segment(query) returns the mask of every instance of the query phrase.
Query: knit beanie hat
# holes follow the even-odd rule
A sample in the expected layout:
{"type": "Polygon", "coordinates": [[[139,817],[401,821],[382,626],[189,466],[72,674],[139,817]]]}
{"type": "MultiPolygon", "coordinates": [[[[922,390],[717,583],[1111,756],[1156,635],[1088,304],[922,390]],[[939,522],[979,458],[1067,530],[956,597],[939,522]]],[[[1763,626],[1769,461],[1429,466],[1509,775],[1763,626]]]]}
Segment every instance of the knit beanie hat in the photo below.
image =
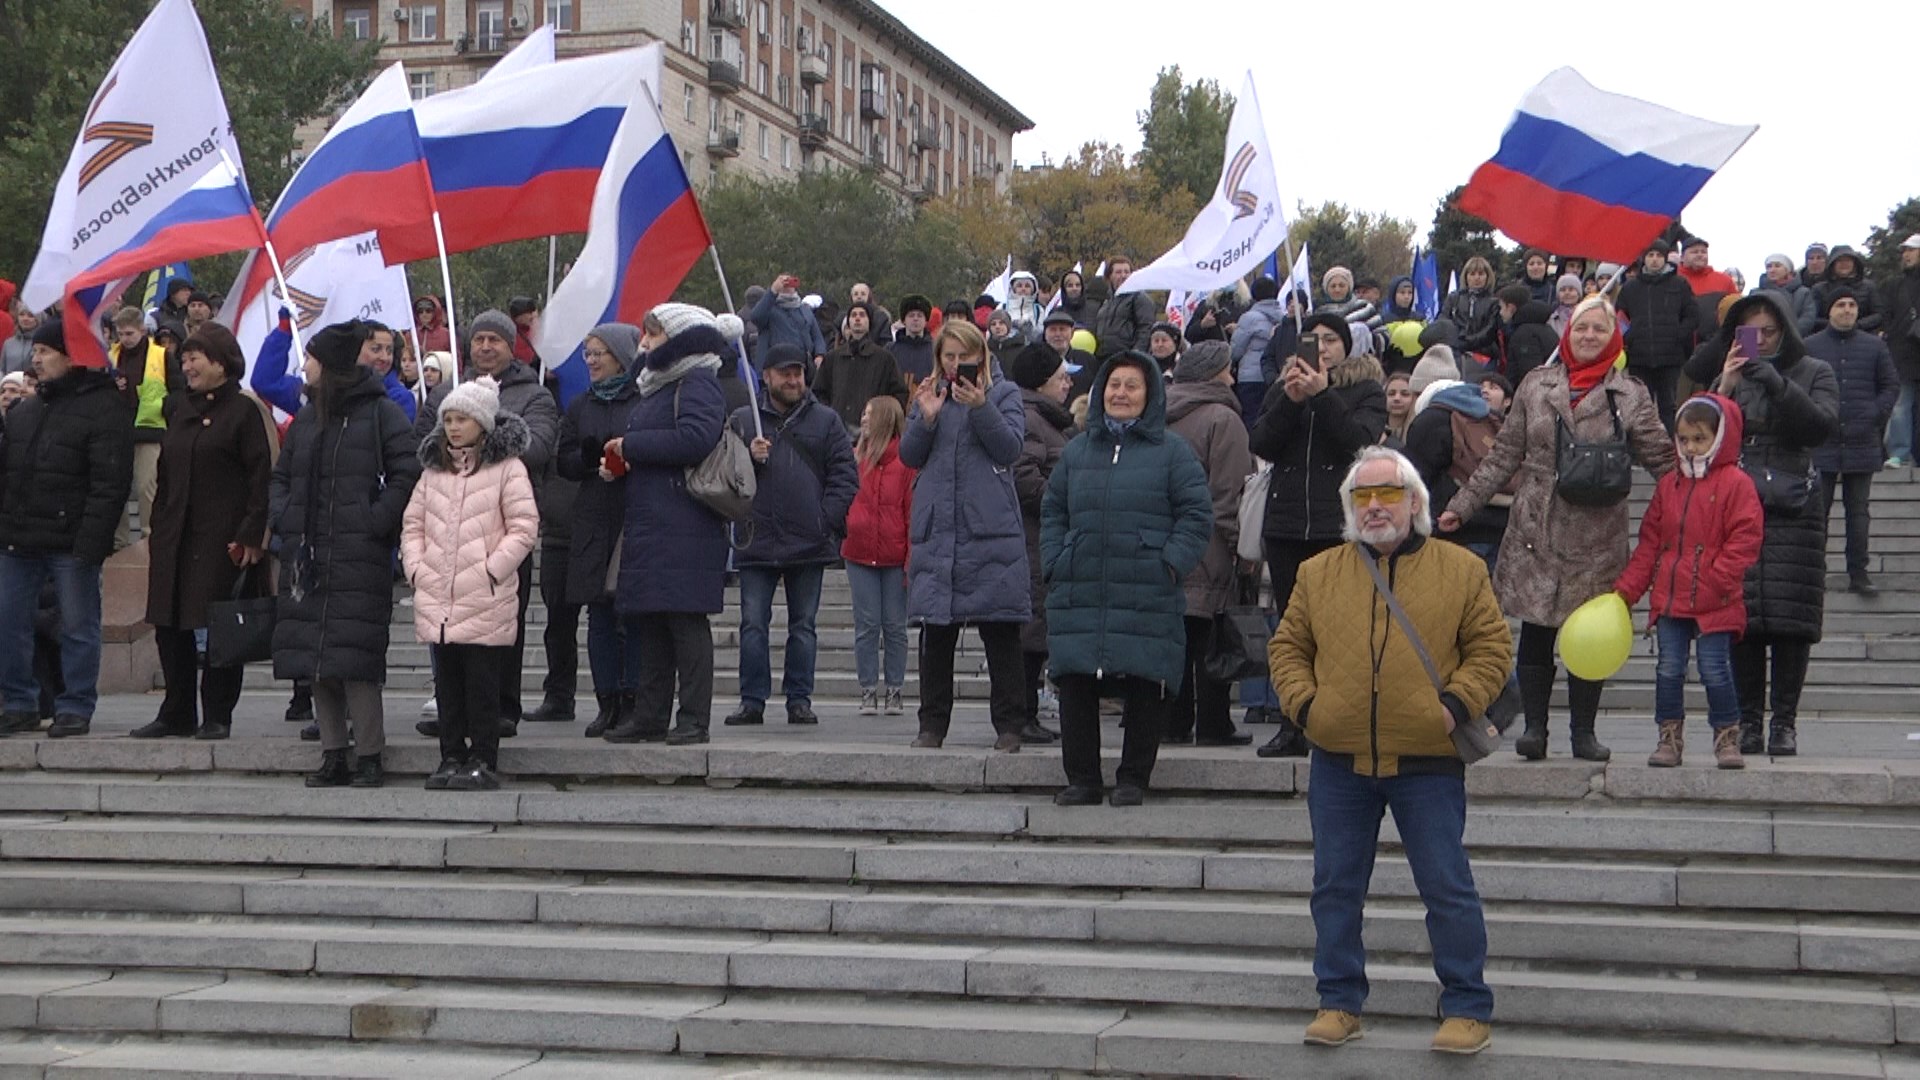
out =
{"type": "Polygon", "coordinates": [[[1822,310],[1820,314],[1824,317],[1829,317],[1834,304],[1840,300],[1844,299],[1857,301],[1857,296],[1853,289],[1844,285],[1836,285],[1826,291],[1822,300],[1822,310]]]}
{"type": "Polygon", "coordinates": [[[1410,389],[1417,395],[1429,385],[1438,380],[1451,380],[1458,381],[1461,377],[1460,367],[1451,348],[1445,345],[1435,345],[1425,351],[1410,375],[1410,389]]]}
{"type": "Polygon", "coordinates": [[[368,335],[364,324],[355,319],[349,322],[332,324],[324,328],[306,343],[306,352],[319,361],[323,370],[335,373],[350,373],[358,364],[361,348],[368,335]]]}
{"type": "Polygon", "coordinates": [[[630,324],[615,322],[608,322],[595,327],[588,336],[601,342],[617,361],[623,370],[631,367],[639,351],[640,329],[630,324]]]}
{"type": "Polygon", "coordinates": [[[1229,366],[1231,359],[1230,348],[1225,341],[1211,340],[1195,344],[1186,350],[1175,365],[1173,376],[1175,382],[1186,383],[1204,382],[1214,378],[1229,366]]]}
{"type": "Polygon", "coordinates": [[[1064,366],[1064,361],[1050,349],[1037,345],[1021,351],[1009,364],[1009,375],[1017,385],[1024,389],[1037,391],[1064,366]]]}
{"type": "Polygon", "coordinates": [[[715,323],[721,334],[729,343],[736,343],[745,335],[745,325],[743,321],[738,315],[731,313],[720,313],[715,316],[715,323]]]}
{"type": "Polygon", "coordinates": [[[1572,288],[1579,292],[1584,293],[1584,283],[1582,278],[1573,274],[1564,274],[1557,279],[1556,286],[1556,294],[1559,289],[1572,288]]]}
{"type": "Polygon", "coordinates": [[[443,398],[438,408],[438,416],[443,417],[448,412],[457,412],[472,418],[486,431],[490,433],[495,429],[500,403],[497,382],[489,376],[481,376],[458,385],[443,398]]]}
{"type": "Polygon", "coordinates": [[[31,336],[31,345],[47,347],[64,355],[66,354],[66,342],[63,322],[57,318],[44,320],[31,336]]]}
{"type": "Polygon", "coordinates": [[[1003,323],[1011,330],[1014,321],[1010,312],[1004,306],[995,309],[989,314],[988,321],[989,326],[996,322],[1003,323]]]}
{"type": "Polygon", "coordinates": [[[1790,273],[1796,269],[1796,265],[1789,255],[1781,253],[1773,253],[1766,256],[1763,262],[1763,268],[1777,262],[1783,264],[1790,273]]]}
{"type": "Polygon", "coordinates": [[[703,326],[718,331],[719,327],[714,315],[706,309],[694,305],[681,303],[664,303],[653,308],[650,314],[659,321],[668,338],[672,338],[694,328],[703,326]]]}
{"type": "Polygon", "coordinates": [[[1804,254],[1811,255],[1817,253],[1823,256],[1827,255],[1829,250],[1827,244],[1816,242],[1809,245],[1804,254]]]}
{"type": "Polygon", "coordinates": [[[1343,266],[1334,266],[1325,272],[1322,281],[1323,290],[1330,288],[1331,282],[1337,278],[1343,278],[1349,287],[1353,287],[1354,277],[1351,271],[1343,266]]]}
{"type": "Polygon", "coordinates": [[[1351,328],[1345,319],[1330,312],[1319,312],[1305,317],[1300,330],[1302,337],[1315,328],[1325,327],[1333,331],[1342,341],[1348,355],[1352,354],[1353,336],[1351,328]]]}
{"type": "Polygon", "coordinates": [[[483,332],[490,332],[510,343],[516,339],[517,327],[511,317],[497,309],[488,309],[475,318],[470,325],[468,334],[469,342],[473,336],[483,332]]]}

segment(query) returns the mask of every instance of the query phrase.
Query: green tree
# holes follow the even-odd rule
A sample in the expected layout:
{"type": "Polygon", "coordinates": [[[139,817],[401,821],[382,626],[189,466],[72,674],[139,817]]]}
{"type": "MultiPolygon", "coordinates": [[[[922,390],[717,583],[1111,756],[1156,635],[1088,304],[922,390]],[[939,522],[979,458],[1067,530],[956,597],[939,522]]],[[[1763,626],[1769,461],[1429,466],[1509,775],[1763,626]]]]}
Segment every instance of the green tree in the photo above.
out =
{"type": "Polygon", "coordinates": [[[1458,201],[1464,189],[1464,185],[1453,189],[1439,201],[1426,244],[1437,256],[1439,283],[1443,289],[1450,274],[1460,274],[1468,260],[1475,256],[1486,258],[1495,268],[1496,280],[1506,280],[1502,273],[1505,256],[1495,237],[1494,227],[1489,223],[1458,208],[1458,201]]]}
{"type": "Polygon", "coordinates": [[[1149,108],[1136,114],[1143,141],[1137,160],[1151,178],[1157,195],[1183,188],[1193,196],[1196,206],[1207,203],[1217,185],[1224,160],[1224,143],[1235,100],[1211,78],[1185,84],[1179,65],[1161,69],[1151,90],[1149,108]]]}
{"type": "Polygon", "coordinates": [[[1025,172],[1016,177],[1007,200],[1010,216],[1019,233],[1011,249],[1017,266],[1032,269],[1049,284],[1078,261],[1089,275],[1104,260],[1123,253],[1141,267],[1180,240],[1198,206],[1193,196],[1181,187],[1156,195],[1153,178],[1143,168],[1129,163],[1122,150],[1103,144],[1088,144],[1073,158],[1050,170],[1025,172]]]}
{"type": "Polygon", "coordinates": [[[1907,237],[1920,232],[1920,197],[1912,197],[1892,209],[1884,226],[1876,226],[1870,231],[1866,243],[1868,277],[1876,281],[1890,280],[1901,274],[1899,248],[1907,237]]]}
{"type": "Polygon", "coordinates": [[[1355,211],[1342,204],[1330,201],[1310,210],[1303,206],[1290,225],[1289,233],[1296,255],[1303,244],[1309,245],[1313,284],[1318,298],[1319,280],[1326,271],[1337,265],[1349,268],[1356,280],[1373,277],[1384,286],[1394,277],[1407,273],[1411,264],[1414,226],[1411,221],[1364,211],[1355,211]]]}
{"type": "MultiPolygon", "coordinates": [[[[149,0],[0,0],[0,47],[7,59],[0,66],[0,142],[8,148],[0,158],[0,270],[23,277],[37,252],[53,190],[70,151],[83,114],[107,69],[152,6],[149,0]]],[[[296,165],[297,126],[341,108],[363,88],[374,70],[377,44],[338,40],[319,22],[295,24],[282,0],[197,0],[253,195],[266,204],[281,191],[296,165]]],[[[230,274],[235,260],[225,260],[203,275],[211,282],[222,267],[230,274]]]]}

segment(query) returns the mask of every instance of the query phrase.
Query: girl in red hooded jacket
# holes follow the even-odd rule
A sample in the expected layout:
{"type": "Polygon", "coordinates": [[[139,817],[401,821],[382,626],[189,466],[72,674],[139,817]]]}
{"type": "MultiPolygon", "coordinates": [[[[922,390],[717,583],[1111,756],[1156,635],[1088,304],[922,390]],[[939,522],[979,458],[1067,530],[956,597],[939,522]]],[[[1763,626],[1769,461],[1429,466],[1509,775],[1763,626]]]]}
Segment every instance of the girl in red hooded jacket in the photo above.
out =
{"type": "Polygon", "coordinates": [[[857,674],[862,690],[860,714],[901,715],[907,651],[905,569],[908,559],[912,493],[915,471],[899,461],[899,440],[905,426],[905,413],[897,399],[881,395],[870,400],[863,411],[855,452],[861,485],[847,515],[846,536],[841,548],[853,601],[857,674]],[[884,691],[879,686],[882,642],[884,646],[884,691]]]}
{"type": "Polygon", "coordinates": [[[1675,416],[1677,467],[1660,480],[1641,523],[1638,546],[1614,587],[1630,606],[1651,588],[1650,618],[1659,643],[1655,696],[1658,743],[1648,765],[1670,768],[1681,764],[1683,747],[1684,689],[1690,644],[1706,692],[1716,760],[1721,769],[1737,769],[1745,766],[1738,747],[1739,703],[1731,666],[1731,645],[1747,623],[1742,579],[1760,554],[1764,527],[1762,507],[1752,480],[1737,466],[1743,431],[1743,416],[1734,401],[1716,394],[1701,394],[1688,401],[1675,416]]]}

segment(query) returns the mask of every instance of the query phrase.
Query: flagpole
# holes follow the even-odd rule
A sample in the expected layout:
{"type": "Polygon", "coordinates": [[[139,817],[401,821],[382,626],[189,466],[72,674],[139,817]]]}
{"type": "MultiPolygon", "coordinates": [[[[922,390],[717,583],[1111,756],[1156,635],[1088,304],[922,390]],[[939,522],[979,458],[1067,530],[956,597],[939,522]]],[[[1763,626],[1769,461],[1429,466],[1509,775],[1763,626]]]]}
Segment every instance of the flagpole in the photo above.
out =
{"type": "MultiPolygon", "coordinates": [[[[717,245],[709,243],[709,253],[716,270],[723,296],[729,314],[735,311],[733,298],[717,250],[717,245]]],[[[757,398],[752,379],[742,379],[746,384],[752,406],[751,412],[753,419],[756,439],[764,437],[757,398]]],[[[744,334],[733,343],[738,357],[745,361],[744,334]]]]}
{"type": "MultiPolygon", "coordinates": [[[[1597,295],[1604,299],[1618,283],[1624,274],[1626,267],[1626,263],[1621,263],[1603,286],[1597,295]]],[[[1560,354],[1559,344],[1556,345],[1543,365],[1549,365],[1559,358],[1560,354]]],[[[1613,307],[1612,301],[1608,301],[1609,308],[1613,307]]]]}
{"type": "Polygon", "coordinates": [[[452,371],[448,373],[449,386],[458,386],[461,358],[458,343],[458,332],[453,314],[455,310],[448,255],[441,215],[436,205],[431,213],[447,305],[449,324],[449,348],[452,358],[452,371]]]}
{"type": "Polygon", "coordinates": [[[549,255],[547,271],[547,280],[546,303],[550,304],[555,291],[556,268],[557,258],[557,235],[549,236],[549,255]]]}
{"type": "MultiPolygon", "coordinates": [[[[260,230],[261,240],[283,300],[292,306],[292,296],[277,249],[256,211],[255,219],[260,230]]],[[[292,351],[289,361],[290,365],[297,362],[305,353],[298,326],[298,313],[296,309],[288,322],[292,341],[292,351]]],[[[236,178],[241,174],[223,145],[218,152],[223,162],[233,173],[236,178]]],[[[277,321],[276,314],[269,304],[268,319],[270,325],[277,321]]]]}
{"type": "MultiPolygon", "coordinates": [[[[1301,305],[1294,304],[1293,268],[1296,264],[1291,242],[1290,229],[1283,235],[1283,244],[1288,260],[1286,291],[1288,305],[1294,308],[1296,335],[1302,333],[1304,316],[1301,305]]],[[[1307,300],[1311,301],[1310,293],[1307,300]]]]}

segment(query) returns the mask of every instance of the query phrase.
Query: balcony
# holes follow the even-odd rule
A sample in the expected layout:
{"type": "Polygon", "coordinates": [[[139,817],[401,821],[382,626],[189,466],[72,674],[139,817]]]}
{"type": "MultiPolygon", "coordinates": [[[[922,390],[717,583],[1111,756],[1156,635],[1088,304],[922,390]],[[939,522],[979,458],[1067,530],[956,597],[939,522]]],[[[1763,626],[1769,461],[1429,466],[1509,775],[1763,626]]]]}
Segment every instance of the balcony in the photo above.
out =
{"type": "Polygon", "coordinates": [[[500,55],[506,48],[506,39],[504,34],[497,30],[489,30],[478,33],[462,33],[455,40],[455,53],[475,59],[491,59],[500,55]]]}
{"type": "Polygon", "coordinates": [[[831,66],[825,57],[817,53],[803,53],[799,59],[799,77],[804,84],[821,84],[829,82],[832,77],[831,66]]]}
{"type": "Polygon", "coordinates": [[[976,179],[992,179],[998,176],[1002,170],[1002,166],[996,161],[983,160],[974,162],[973,173],[976,179]]]}
{"type": "Polygon", "coordinates": [[[710,90],[714,93],[725,94],[737,92],[743,88],[743,79],[742,68],[737,59],[709,58],[708,63],[708,81],[710,90]]]}
{"type": "Polygon", "coordinates": [[[710,130],[707,145],[709,154],[716,157],[729,158],[738,156],[740,152],[741,138],[740,133],[732,128],[724,127],[710,130]]]}
{"type": "Polygon", "coordinates": [[[886,145],[881,139],[875,139],[870,142],[863,155],[862,162],[865,167],[876,170],[884,170],[887,166],[886,145]]]}
{"type": "Polygon", "coordinates": [[[887,100],[885,91],[870,89],[860,91],[859,100],[861,118],[867,120],[884,120],[887,116],[887,100]]]}
{"type": "Polygon", "coordinates": [[[746,25],[746,12],[744,0],[709,0],[708,9],[708,21],[711,26],[739,29],[746,25]]]}
{"type": "Polygon", "coordinates": [[[798,119],[798,141],[803,150],[811,150],[826,146],[831,136],[830,125],[824,116],[813,113],[802,113],[798,119]]]}
{"type": "Polygon", "coordinates": [[[916,202],[926,202],[938,197],[937,183],[937,177],[929,175],[923,178],[910,181],[907,188],[909,196],[916,202]]]}
{"type": "Polygon", "coordinates": [[[912,129],[911,147],[916,150],[935,150],[940,149],[941,143],[940,131],[936,126],[928,125],[915,125],[912,129]]]}

